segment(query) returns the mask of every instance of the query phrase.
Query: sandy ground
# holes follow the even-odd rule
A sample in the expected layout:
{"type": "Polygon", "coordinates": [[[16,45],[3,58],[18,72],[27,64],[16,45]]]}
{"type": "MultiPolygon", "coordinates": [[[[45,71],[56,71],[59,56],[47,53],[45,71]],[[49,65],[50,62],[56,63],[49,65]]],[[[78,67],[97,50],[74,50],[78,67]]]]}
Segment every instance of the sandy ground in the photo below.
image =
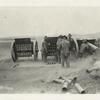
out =
{"type": "MultiPolygon", "coordinates": [[[[99,93],[100,91],[100,79],[98,79],[96,80],[86,73],[85,70],[90,67],[91,67],[90,63],[91,61],[91,57],[87,57],[87,58],[71,60],[71,67],[69,68],[62,68],[60,64],[53,64],[49,65],[44,63],[40,61],[34,62],[32,58],[19,59],[16,63],[13,62],[10,55],[10,43],[2,42],[0,44],[0,93],[63,93],[61,89],[62,87],[62,85],[60,84],[53,83],[52,80],[55,79],[60,76],[64,76],[64,77],[68,78],[72,76],[77,76],[78,78],[77,82],[85,89],[87,93],[99,93]]],[[[73,86],[71,89],[65,93],[69,92],[72,93],[78,93],[73,86]]]]}

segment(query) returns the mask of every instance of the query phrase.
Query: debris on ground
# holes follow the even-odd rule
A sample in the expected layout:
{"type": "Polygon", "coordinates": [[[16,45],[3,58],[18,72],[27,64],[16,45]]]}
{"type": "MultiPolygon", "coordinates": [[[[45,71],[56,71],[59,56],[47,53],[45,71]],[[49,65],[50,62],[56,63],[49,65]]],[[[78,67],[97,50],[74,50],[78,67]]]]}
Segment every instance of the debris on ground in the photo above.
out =
{"type": "Polygon", "coordinates": [[[71,79],[60,76],[58,79],[53,80],[54,83],[57,83],[62,84],[62,91],[67,91],[72,88],[75,87],[75,88],[78,92],[78,93],[82,94],[86,93],[85,89],[82,88],[79,83],[76,83],[77,79],[77,77],[75,77],[71,78],[71,79]]]}
{"type": "Polygon", "coordinates": [[[93,65],[93,66],[87,69],[86,68],[86,72],[92,76],[96,77],[100,77],[100,61],[96,61],[93,65]]]}
{"type": "Polygon", "coordinates": [[[79,83],[75,83],[75,87],[77,91],[81,94],[82,94],[86,93],[85,89],[82,88],[79,83]]]}
{"type": "Polygon", "coordinates": [[[15,68],[20,65],[17,63],[13,64],[11,67],[11,68],[15,68]]]}

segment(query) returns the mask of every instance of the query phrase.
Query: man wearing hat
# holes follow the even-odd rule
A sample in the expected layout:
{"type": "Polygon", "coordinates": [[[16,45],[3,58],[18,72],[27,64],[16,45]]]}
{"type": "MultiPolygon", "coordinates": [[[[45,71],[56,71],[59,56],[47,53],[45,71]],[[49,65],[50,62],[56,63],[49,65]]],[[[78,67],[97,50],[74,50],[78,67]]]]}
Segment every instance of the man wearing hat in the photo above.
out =
{"type": "Polygon", "coordinates": [[[85,38],[82,42],[81,46],[80,47],[80,55],[82,58],[83,54],[85,54],[86,53],[89,48],[89,47],[88,43],[86,39],[85,38]]]}
{"type": "Polygon", "coordinates": [[[70,49],[70,53],[72,53],[72,55],[75,51],[75,44],[71,34],[69,32],[68,37],[68,39],[70,44],[70,48],[68,49],[70,49]]]}
{"type": "Polygon", "coordinates": [[[69,58],[70,54],[69,50],[70,44],[66,36],[63,36],[63,38],[60,45],[61,53],[61,61],[62,67],[64,67],[64,63],[66,63],[66,67],[70,67],[69,58]]]}
{"type": "Polygon", "coordinates": [[[58,35],[57,44],[56,42],[57,48],[57,59],[58,63],[61,63],[61,57],[60,50],[60,46],[62,39],[62,35],[60,35],[59,37],[58,35]]]}
{"type": "Polygon", "coordinates": [[[41,51],[42,55],[42,59],[45,63],[47,60],[47,40],[46,42],[47,38],[47,35],[46,37],[45,35],[44,40],[42,43],[42,47],[41,51]]]}
{"type": "Polygon", "coordinates": [[[35,45],[35,58],[34,56],[35,62],[38,58],[38,53],[39,51],[38,46],[38,42],[36,40],[35,45]]]}

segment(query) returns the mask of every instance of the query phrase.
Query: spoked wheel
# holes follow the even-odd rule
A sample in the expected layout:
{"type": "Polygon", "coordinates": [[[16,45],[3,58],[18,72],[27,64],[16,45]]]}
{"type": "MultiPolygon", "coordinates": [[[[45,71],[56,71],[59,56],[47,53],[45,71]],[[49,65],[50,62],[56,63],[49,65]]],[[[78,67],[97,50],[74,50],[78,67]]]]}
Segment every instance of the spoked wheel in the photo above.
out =
{"type": "Polygon", "coordinates": [[[17,57],[13,48],[12,46],[11,55],[12,59],[15,63],[17,59],[17,57]]]}
{"type": "Polygon", "coordinates": [[[75,49],[74,50],[74,54],[77,58],[78,57],[79,49],[79,47],[76,39],[74,37],[73,40],[73,44],[75,45],[73,45],[75,49]]]}

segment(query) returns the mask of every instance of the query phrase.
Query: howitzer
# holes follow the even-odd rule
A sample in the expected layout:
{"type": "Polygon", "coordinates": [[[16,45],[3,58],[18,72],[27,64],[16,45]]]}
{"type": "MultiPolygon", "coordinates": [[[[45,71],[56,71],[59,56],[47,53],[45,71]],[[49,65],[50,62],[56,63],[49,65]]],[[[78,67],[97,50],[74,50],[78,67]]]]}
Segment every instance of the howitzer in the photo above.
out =
{"type": "MultiPolygon", "coordinates": [[[[35,51],[35,44],[36,42],[31,40],[30,38],[16,38],[14,42],[12,43],[11,48],[11,55],[14,62],[16,62],[16,60],[20,57],[32,57],[32,55],[36,56],[35,51]]],[[[36,58],[35,56],[34,58],[36,58]]]]}

